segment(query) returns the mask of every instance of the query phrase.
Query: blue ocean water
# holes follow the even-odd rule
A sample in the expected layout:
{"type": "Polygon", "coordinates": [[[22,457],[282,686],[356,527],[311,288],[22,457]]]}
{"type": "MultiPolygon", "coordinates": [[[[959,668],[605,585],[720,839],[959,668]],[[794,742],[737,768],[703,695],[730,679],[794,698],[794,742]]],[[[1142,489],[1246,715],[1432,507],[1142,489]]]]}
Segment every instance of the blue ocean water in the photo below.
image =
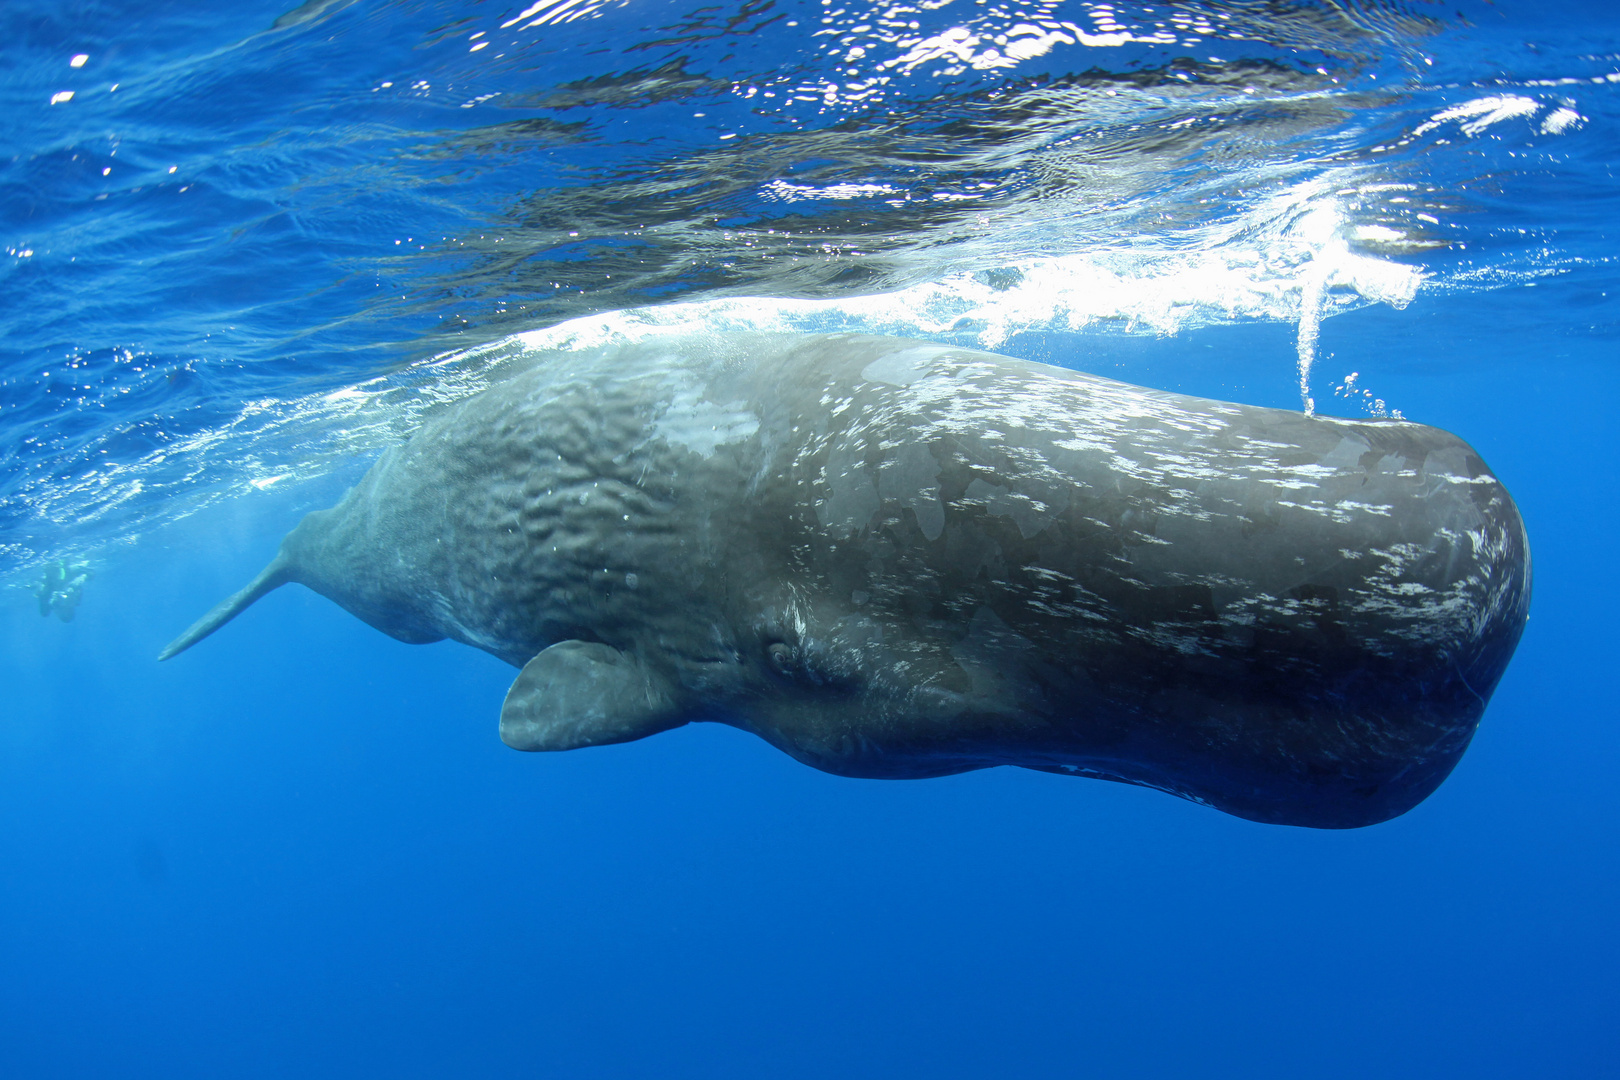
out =
{"type": "Polygon", "coordinates": [[[750,1077],[1028,1076],[1593,1077],[1616,1072],[1620,896],[1614,552],[1615,394],[1620,388],[1620,18],[1607,3],[1248,2],[1139,4],[1009,0],[469,3],[11,3],[0,9],[0,1074],[9,1077],[367,1076],[750,1077]],[[1536,556],[1533,618],[1469,752],[1439,792],[1403,818],[1343,834],[1257,825],[1152,791],[1004,768],[915,783],[821,775],[733,728],[698,724],[637,743],[554,755],[513,754],[494,731],[511,668],[462,645],[399,645],[306,590],[281,589],[192,653],[158,666],[162,644],[258,570],[302,512],[327,505],[423,413],[487,385],[523,340],[562,345],[682,326],[869,330],[968,343],[1180,392],[1350,416],[1398,413],[1467,437],[1516,496],[1536,556]],[[78,580],[78,603],[42,613],[34,587],[52,571],[78,580]]]}

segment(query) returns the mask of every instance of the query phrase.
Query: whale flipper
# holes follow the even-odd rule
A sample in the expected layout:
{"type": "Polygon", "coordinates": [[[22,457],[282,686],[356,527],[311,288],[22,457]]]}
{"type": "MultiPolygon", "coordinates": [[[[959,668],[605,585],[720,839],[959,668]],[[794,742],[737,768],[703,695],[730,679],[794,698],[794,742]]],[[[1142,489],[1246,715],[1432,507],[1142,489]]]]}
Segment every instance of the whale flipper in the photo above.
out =
{"type": "Polygon", "coordinates": [[[568,639],[545,648],[524,666],[505,698],[500,717],[500,737],[510,747],[525,751],[559,750],[632,741],[684,724],[665,680],[625,653],[600,643],[568,639]]]}
{"type": "Polygon", "coordinates": [[[245,587],[218,604],[166,647],[157,658],[162,661],[177,655],[211,634],[265,594],[292,580],[289,562],[284,553],[280,553],[245,587]]]}

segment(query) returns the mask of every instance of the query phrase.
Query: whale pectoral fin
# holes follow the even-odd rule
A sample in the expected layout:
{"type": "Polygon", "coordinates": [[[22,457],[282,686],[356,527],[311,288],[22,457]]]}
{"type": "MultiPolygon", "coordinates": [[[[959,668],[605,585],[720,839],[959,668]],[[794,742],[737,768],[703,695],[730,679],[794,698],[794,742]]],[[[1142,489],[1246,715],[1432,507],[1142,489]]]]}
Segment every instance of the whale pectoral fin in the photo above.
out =
{"type": "Polygon", "coordinates": [[[639,661],[610,646],[572,639],[552,645],[535,656],[523,668],[509,690],[502,708],[500,724],[501,739],[509,746],[524,751],[564,750],[636,740],[684,724],[665,681],[639,661]]]}

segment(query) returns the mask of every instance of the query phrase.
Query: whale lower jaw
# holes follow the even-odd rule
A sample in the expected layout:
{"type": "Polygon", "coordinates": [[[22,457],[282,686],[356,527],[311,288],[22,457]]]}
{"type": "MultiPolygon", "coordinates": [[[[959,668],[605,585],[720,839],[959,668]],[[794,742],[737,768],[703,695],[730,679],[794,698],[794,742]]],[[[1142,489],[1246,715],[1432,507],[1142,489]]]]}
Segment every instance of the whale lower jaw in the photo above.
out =
{"type": "MultiPolygon", "coordinates": [[[[1149,788],[1256,822],[1323,829],[1353,829],[1374,825],[1401,816],[1421,803],[1449,776],[1465,752],[1479,718],[1473,714],[1449,726],[1429,729],[1433,740],[1426,749],[1381,754],[1364,750],[1354,762],[1301,757],[1253,758],[1243,765],[1187,753],[1178,761],[1167,761],[1147,751],[1088,752],[1070,747],[1021,748],[1014,754],[983,742],[919,750],[913,745],[896,752],[874,738],[851,733],[841,738],[787,739],[777,730],[736,721],[725,721],[760,735],[802,763],[831,774],[854,779],[897,780],[938,778],[982,769],[1007,766],[1149,788]]],[[[1024,716],[1019,722],[1030,727],[1049,727],[1045,722],[1024,716]]],[[[1005,723],[1007,715],[999,712],[994,719],[1005,723]]]]}
{"type": "Polygon", "coordinates": [[[1320,829],[1355,829],[1379,824],[1403,815],[1424,801],[1450,774],[1463,754],[1462,749],[1415,767],[1404,765],[1381,777],[1299,777],[1286,784],[1274,782],[1244,788],[1229,784],[1217,789],[1187,783],[1130,762],[1091,758],[1041,764],[1028,761],[1011,762],[957,757],[913,758],[899,761],[837,760],[793,754],[798,760],[825,772],[854,779],[893,780],[930,779],[1001,766],[1025,768],[1064,776],[1107,781],[1151,789],[1258,823],[1320,829]]]}

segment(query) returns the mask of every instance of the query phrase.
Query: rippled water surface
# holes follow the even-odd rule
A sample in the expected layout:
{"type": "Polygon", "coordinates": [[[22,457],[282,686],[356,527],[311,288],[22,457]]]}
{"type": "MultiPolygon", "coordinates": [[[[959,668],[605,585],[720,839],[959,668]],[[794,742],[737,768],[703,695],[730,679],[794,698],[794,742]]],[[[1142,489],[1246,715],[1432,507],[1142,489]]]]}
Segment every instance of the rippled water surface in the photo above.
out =
{"type": "MultiPolygon", "coordinates": [[[[730,5],[564,0],[552,4],[312,3],[288,12],[273,5],[6,5],[0,193],[6,300],[0,347],[0,571],[95,548],[223,496],[324,473],[399,436],[419,409],[480,386],[482,344],[615,311],[611,324],[855,326],[999,346],[1041,331],[1160,336],[1251,321],[1300,325],[1307,356],[1320,314],[1567,278],[1596,298],[1588,322],[1611,324],[1620,40],[1600,7],[1402,3],[1023,4],[958,0],[895,5],[777,0],[730,5]]],[[[1084,368],[1082,350],[1053,357],[1084,368]]]]}
{"type": "Polygon", "coordinates": [[[1620,960],[1615,661],[1616,400],[1620,382],[1620,13],[1610,1],[1248,0],[1150,3],[1041,0],[460,0],[239,0],[0,1],[0,1077],[40,1077],[1033,1077],[1600,1077],[1616,1071],[1620,960]],[[818,774],[729,727],[699,724],[630,745],[559,755],[513,755],[494,731],[511,670],[471,648],[399,645],[304,590],[283,589],[185,658],[154,664],[160,646],[259,569],[303,511],[325,505],[424,414],[501,378],[524,346],[751,327],[868,330],[975,345],[1188,393],[1344,415],[1401,415],[1457,431],[1490,462],[1522,508],[1536,558],[1533,620],[1466,759],[1434,797],[1398,821],[1346,834],[1261,827],[1149,791],[1005,768],[917,783],[856,782],[818,774]]]}

